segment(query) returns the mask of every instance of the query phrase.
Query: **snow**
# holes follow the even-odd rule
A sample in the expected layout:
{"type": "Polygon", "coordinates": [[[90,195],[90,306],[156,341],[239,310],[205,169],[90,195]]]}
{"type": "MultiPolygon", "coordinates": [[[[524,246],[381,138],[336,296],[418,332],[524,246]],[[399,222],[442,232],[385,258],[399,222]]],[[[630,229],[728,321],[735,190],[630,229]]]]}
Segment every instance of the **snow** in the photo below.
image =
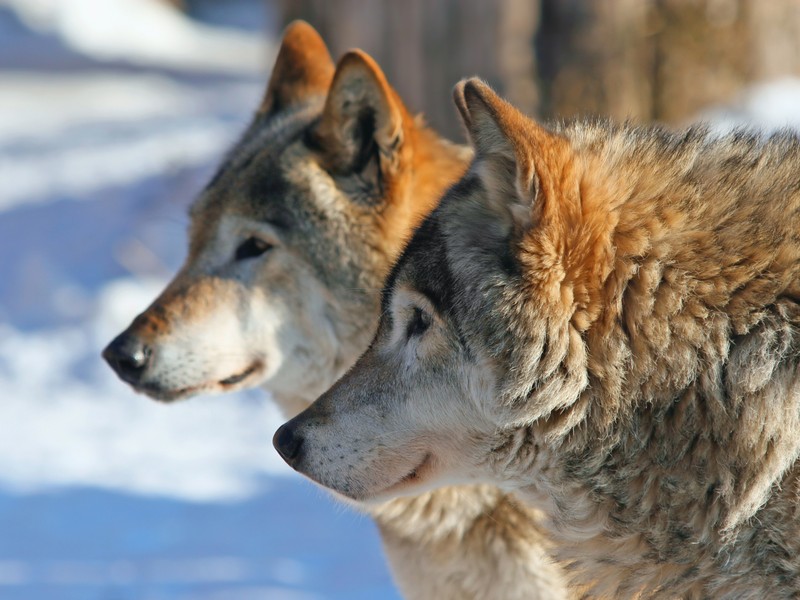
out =
{"type": "Polygon", "coordinates": [[[363,543],[366,518],[331,508],[330,499],[296,477],[276,479],[271,488],[237,502],[187,502],[160,496],[148,497],[74,486],[28,496],[0,496],[0,595],[4,600],[117,598],[124,599],[237,599],[338,599],[371,600],[396,597],[386,578],[383,558],[375,546],[363,543]]]}
{"type": "Polygon", "coordinates": [[[699,115],[699,119],[709,121],[717,132],[724,133],[736,128],[755,128],[766,134],[786,128],[800,130],[800,79],[789,77],[772,81],[759,83],[748,89],[726,106],[713,108],[699,115]]]}
{"type": "Polygon", "coordinates": [[[240,73],[263,72],[274,56],[274,52],[263,36],[217,26],[208,26],[195,22],[158,0],[0,0],[0,8],[6,6],[15,11],[27,25],[36,30],[55,34],[71,48],[100,60],[124,60],[139,64],[194,70],[240,73]]]}
{"type": "MultiPolygon", "coordinates": [[[[209,178],[216,163],[246,125],[263,92],[265,72],[251,56],[267,57],[262,34],[197,24],[148,0],[0,0],[0,231],[0,382],[0,597],[5,599],[196,598],[241,599],[396,598],[372,521],[336,504],[326,493],[289,470],[271,447],[271,436],[283,419],[263,392],[257,391],[164,405],[139,396],[119,381],[100,359],[101,348],[155,297],[185,256],[186,206],[209,178]],[[160,37],[173,36],[174,49],[148,55],[150,40],[135,40],[138,25],[122,36],[121,23],[139,19],[160,37]],[[259,47],[234,64],[233,55],[257,39],[259,47]],[[73,23],[91,12],[96,32],[73,23]],[[186,40],[203,35],[203,51],[186,40]],[[208,40],[227,40],[224,51],[208,40]],[[115,34],[101,40],[102,28],[115,34]],[[187,39],[179,28],[194,31],[187,39]]],[[[259,14],[261,0],[252,1],[252,14],[259,14]]]]}
{"type": "MultiPolygon", "coordinates": [[[[7,490],[27,493],[67,485],[93,486],[133,493],[174,497],[195,501],[231,501],[249,497],[260,489],[260,475],[288,475],[287,469],[273,452],[268,442],[281,419],[271,404],[253,400],[226,402],[205,398],[173,407],[153,405],[123,388],[97,360],[83,381],[75,377],[79,362],[98,357],[103,340],[110,339],[108,328],[92,323],[88,326],[22,333],[6,327],[0,328],[0,415],[1,423],[12,424],[0,439],[0,478],[7,490]],[[90,358],[75,348],[93,351],[90,358]]],[[[105,293],[100,306],[101,314],[123,292],[129,299],[132,282],[114,282],[114,293],[105,293]]],[[[145,301],[153,296],[142,292],[132,296],[145,301]]],[[[99,316],[110,324],[117,320],[99,316]]]]}

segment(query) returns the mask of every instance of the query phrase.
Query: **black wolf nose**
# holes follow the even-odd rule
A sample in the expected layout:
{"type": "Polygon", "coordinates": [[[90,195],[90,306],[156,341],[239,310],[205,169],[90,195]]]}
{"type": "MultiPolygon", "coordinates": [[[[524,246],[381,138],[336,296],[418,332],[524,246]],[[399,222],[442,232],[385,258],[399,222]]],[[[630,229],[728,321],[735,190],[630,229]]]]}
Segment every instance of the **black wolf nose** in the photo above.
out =
{"type": "Polygon", "coordinates": [[[122,380],[134,385],[139,382],[150,361],[151,351],[140,339],[124,332],[118,336],[104,349],[102,356],[122,380]]]}
{"type": "Polygon", "coordinates": [[[298,459],[303,442],[302,436],[298,434],[290,422],[281,426],[275,433],[273,437],[273,445],[280,455],[290,466],[294,466],[298,459]]]}

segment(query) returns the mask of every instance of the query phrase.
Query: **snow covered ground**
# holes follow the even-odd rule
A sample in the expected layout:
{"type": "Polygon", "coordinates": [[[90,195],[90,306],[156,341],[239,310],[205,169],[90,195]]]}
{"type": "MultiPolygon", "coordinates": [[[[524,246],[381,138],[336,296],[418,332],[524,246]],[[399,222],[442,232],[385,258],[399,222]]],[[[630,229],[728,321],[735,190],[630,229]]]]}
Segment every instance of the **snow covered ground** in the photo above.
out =
{"type": "Polygon", "coordinates": [[[712,108],[698,115],[699,120],[708,121],[717,132],[724,133],[736,128],[754,128],[763,133],[768,134],[785,128],[800,131],[800,79],[788,77],[753,86],[734,99],[726,106],[712,108]]]}
{"type": "Polygon", "coordinates": [[[371,521],[340,506],[289,470],[275,454],[269,440],[282,419],[261,392],[198,399],[169,407],[132,394],[99,359],[100,349],[149,303],[183,259],[187,205],[210,175],[217,160],[244,127],[263,90],[266,71],[255,54],[270,62],[270,46],[252,22],[266,18],[261,0],[229,2],[228,19],[248,22],[252,31],[197,24],[147,0],[45,0],[0,0],[0,377],[0,597],[13,599],[178,598],[223,599],[396,598],[371,521]],[[91,36],[120,29],[121,21],[134,33],[149,28],[173,37],[172,50],[151,54],[148,39],[91,36]],[[91,35],[73,23],[88,9],[94,20],[91,35]]]}
{"type": "MultiPolygon", "coordinates": [[[[55,35],[74,50],[100,60],[126,60],[159,68],[168,67],[188,70],[242,73],[252,72],[263,65],[269,46],[264,36],[218,25],[208,25],[192,20],[162,1],[156,0],[0,0],[0,7],[5,6],[12,10],[25,25],[37,31],[55,35]]],[[[252,15],[257,8],[255,2],[227,1],[227,13],[238,12],[252,15]]]]}

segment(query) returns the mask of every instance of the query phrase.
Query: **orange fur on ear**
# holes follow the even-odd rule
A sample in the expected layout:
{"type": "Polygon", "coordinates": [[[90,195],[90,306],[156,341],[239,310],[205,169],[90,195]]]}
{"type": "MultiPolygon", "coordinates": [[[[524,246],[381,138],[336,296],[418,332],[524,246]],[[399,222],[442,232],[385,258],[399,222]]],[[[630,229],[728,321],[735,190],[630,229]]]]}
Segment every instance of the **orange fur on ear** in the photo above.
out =
{"type": "Polygon", "coordinates": [[[368,141],[359,137],[371,134],[383,157],[390,157],[396,154],[403,142],[404,126],[410,119],[402,102],[387,80],[381,69],[370,56],[361,50],[355,49],[346,53],[338,63],[318,131],[321,140],[333,153],[338,154],[337,162],[346,162],[359,152],[357,145],[368,141]],[[366,122],[370,123],[371,131],[362,131],[366,122]]]}
{"type": "Polygon", "coordinates": [[[527,117],[512,105],[501,98],[485,83],[477,78],[472,78],[460,83],[460,97],[456,101],[459,111],[468,113],[468,118],[464,121],[470,132],[470,136],[478,155],[500,154],[516,161],[520,177],[529,180],[534,176],[535,163],[541,161],[551,147],[565,145],[563,139],[527,117]]]}
{"type": "Polygon", "coordinates": [[[488,162],[484,174],[488,177],[504,177],[503,170],[492,163],[512,161],[515,166],[516,178],[511,184],[516,188],[520,202],[534,202],[533,211],[540,212],[558,208],[549,201],[558,198],[561,182],[559,178],[565,165],[570,161],[571,151],[565,138],[549,130],[526,116],[512,105],[501,98],[485,83],[476,77],[458,83],[454,92],[456,105],[467,128],[478,159],[488,162]]]}
{"type": "Polygon", "coordinates": [[[599,290],[608,266],[609,237],[615,221],[601,200],[604,194],[601,182],[594,186],[583,185],[585,164],[579,160],[567,139],[535,122],[499,96],[481,80],[474,78],[459,83],[454,91],[454,99],[475,148],[478,173],[488,193],[486,200],[509,211],[518,231],[523,232],[518,243],[520,259],[546,268],[530,270],[556,300],[566,293],[575,298],[574,324],[583,331],[597,315],[599,290]],[[535,228],[535,235],[528,234],[531,228],[535,228]]]}
{"type": "Polygon", "coordinates": [[[334,75],[334,63],[324,42],[316,30],[305,21],[297,20],[288,25],[284,32],[283,39],[259,113],[263,114],[275,112],[304,101],[314,95],[323,95],[327,93],[334,75]]]}

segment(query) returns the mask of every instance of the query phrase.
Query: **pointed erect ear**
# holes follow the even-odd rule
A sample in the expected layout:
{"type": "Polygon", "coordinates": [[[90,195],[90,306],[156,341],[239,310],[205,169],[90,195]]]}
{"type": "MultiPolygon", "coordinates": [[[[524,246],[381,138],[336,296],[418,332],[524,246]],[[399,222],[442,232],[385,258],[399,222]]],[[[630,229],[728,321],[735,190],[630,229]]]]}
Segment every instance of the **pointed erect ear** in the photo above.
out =
{"type": "Polygon", "coordinates": [[[471,142],[475,149],[476,160],[484,161],[491,172],[486,175],[506,175],[500,172],[511,170],[516,176],[516,181],[509,182],[517,187],[520,194],[524,196],[529,194],[528,199],[533,200],[538,184],[533,153],[536,142],[533,129],[542,129],[511,105],[500,98],[489,86],[479,79],[473,78],[458,83],[454,90],[454,99],[463,123],[471,142]]]}
{"type": "Polygon", "coordinates": [[[306,22],[298,20],[288,25],[284,32],[282,41],[263,102],[259,110],[259,114],[270,114],[303,102],[313,96],[325,96],[330,86],[334,72],[334,64],[323,40],[314,28],[306,22]]]}
{"type": "Polygon", "coordinates": [[[385,76],[373,59],[361,50],[352,50],[344,55],[338,64],[318,129],[318,139],[330,157],[334,168],[341,171],[361,171],[371,158],[377,154],[382,172],[395,167],[398,152],[403,142],[403,127],[407,112],[397,94],[388,83],[385,76]]]}
{"type": "Polygon", "coordinates": [[[473,78],[458,83],[454,90],[454,100],[462,121],[475,151],[475,167],[491,196],[506,202],[517,222],[529,222],[533,216],[531,209],[538,212],[546,200],[555,196],[557,182],[554,178],[568,150],[566,139],[544,128],[498,96],[490,87],[479,79],[473,78]]]}

